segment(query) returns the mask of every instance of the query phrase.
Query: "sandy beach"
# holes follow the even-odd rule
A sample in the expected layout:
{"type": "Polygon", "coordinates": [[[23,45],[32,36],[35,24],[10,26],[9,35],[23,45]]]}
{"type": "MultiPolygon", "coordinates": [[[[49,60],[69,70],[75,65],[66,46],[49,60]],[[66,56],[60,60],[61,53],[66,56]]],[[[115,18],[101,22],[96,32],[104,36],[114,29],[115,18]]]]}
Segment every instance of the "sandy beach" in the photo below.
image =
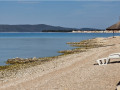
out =
{"type": "Polygon", "coordinates": [[[110,55],[108,54],[116,53],[120,53],[120,37],[116,36],[118,37],[112,38],[113,37],[105,38],[96,38],[97,41],[105,43],[108,46],[96,48],[91,49],[86,52],[79,53],[67,55],[57,59],[53,61],[47,62],[43,64],[32,67],[25,69],[21,70],[14,74],[9,77],[5,77],[7,78],[0,79],[0,90],[115,90],[116,88],[117,83],[120,81],[120,69],[119,71],[120,65],[120,59],[111,59],[110,63],[107,65],[100,65],[102,66],[96,65],[96,60],[102,58],[107,57],[110,55]]]}

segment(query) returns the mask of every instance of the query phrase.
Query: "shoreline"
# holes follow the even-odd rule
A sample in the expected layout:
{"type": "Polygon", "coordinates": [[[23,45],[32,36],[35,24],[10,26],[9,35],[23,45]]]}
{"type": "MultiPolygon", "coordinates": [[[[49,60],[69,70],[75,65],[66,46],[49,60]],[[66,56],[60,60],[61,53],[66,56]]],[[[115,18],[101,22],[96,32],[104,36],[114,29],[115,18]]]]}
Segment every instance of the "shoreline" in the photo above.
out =
{"type": "Polygon", "coordinates": [[[42,63],[40,62],[39,61],[44,60],[46,63],[46,59],[47,61],[51,61],[51,59],[55,59],[69,54],[77,53],[81,52],[85,52],[90,49],[93,48],[97,47],[102,47],[102,45],[100,46],[100,44],[95,44],[97,43],[94,39],[93,37],[92,39],[84,40],[83,40],[79,42],[66,42],[66,44],[70,45],[70,46],[75,48],[68,50],[58,51],[58,53],[62,53],[60,55],[48,57],[44,57],[36,58],[36,57],[24,59],[25,58],[20,58],[16,57],[18,58],[13,58],[12,60],[12,58],[5,61],[6,65],[4,65],[0,66],[0,70],[1,69],[0,71],[3,69],[3,70],[10,67],[15,65],[16,66],[15,64],[24,64],[38,61],[38,62],[38,63],[42,63]],[[92,46],[91,48],[92,43],[94,46],[95,47],[92,46]],[[85,45],[88,44],[87,46],[85,45]]]}
{"type": "MultiPolygon", "coordinates": [[[[69,90],[72,89],[76,89],[87,90],[88,87],[89,89],[90,90],[113,90],[118,82],[120,77],[119,68],[118,70],[119,64],[120,63],[113,64],[109,64],[105,66],[103,66],[93,65],[95,64],[97,59],[108,56],[109,54],[117,52],[120,52],[119,47],[119,41],[120,37],[117,36],[116,38],[109,37],[107,38],[95,38],[98,42],[102,42],[106,44],[106,46],[102,47],[92,48],[85,52],[69,54],[61,57],[59,58],[55,58],[55,60],[49,62],[49,61],[39,65],[33,67],[25,68],[27,69],[22,69],[12,75],[10,76],[12,77],[1,78],[0,81],[0,89],[13,90],[22,88],[23,89],[28,89],[33,88],[30,90],[38,89],[43,90],[47,90],[48,87],[49,89],[50,90],[54,90],[52,89],[57,88],[61,90],[65,90],[63,89],[66,88],[69,90]],[[30,81],[35,82],[33,85],[30,81]],[[54,82],[59,82],[59,84],[58,84],[54,82]],[[22,87],[18,87],[21,85],[22,85],[22,87]],[[108,79],[105,81],[103,80],[108,79]],[[94,86],[92,85],[93,83],[94,85],[94,86]],[[52,75],[52,79],[51,77],[52,75]],[[62,83],[62,87],[61,85],[62,83]],[[102,84],[102,88],[101,86],[102,84]]],[[[5,72],[9,72],[9,69],[8,71],[5,72]]]]}

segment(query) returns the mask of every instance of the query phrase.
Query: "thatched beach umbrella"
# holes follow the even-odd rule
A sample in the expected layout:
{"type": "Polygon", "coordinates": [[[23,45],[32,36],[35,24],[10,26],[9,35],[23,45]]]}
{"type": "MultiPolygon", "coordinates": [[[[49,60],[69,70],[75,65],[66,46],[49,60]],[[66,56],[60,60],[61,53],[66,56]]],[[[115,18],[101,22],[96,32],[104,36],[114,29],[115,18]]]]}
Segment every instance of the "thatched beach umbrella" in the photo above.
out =
{"type": "Polygon", "coordinates": [[[114,36],[114,31],[119,31],[120,29],[120,20],[119,22],[107,28],[106,30],[111,31],[113,31],[113,38],[114,36]]]}

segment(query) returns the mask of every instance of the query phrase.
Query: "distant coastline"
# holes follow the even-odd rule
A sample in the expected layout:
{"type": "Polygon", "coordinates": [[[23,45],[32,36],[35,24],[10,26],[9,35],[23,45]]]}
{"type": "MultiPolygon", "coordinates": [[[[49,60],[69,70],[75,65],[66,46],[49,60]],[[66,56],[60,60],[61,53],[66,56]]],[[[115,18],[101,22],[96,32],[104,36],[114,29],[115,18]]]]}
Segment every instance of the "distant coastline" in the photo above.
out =
{"type": "MultiPolygon", "coordinates": [[[[24,25],[0,25],[0,33],[3,32],[1,33],[6,33],[4,32],[9,33],[7,32],[12,33],[34,33],[49,32],[53,32],[51,33],[56,32],[54,33],[59,32],[65,32],[80,33],[113,33],[112,29],[111,32],[109,29],[109,31],[104,29],[90,28],[72,28],[57,26],[53,26],[44,24],[40,24],[32,25],[26,24],[24,25]]],[[[115,33],[120,33],[119,29],[118,31],[115,31],[115,33]]]]}
{"type": "MultiPolygon", "coordinates": [[[[1,33],[112,33],[114,32],[112,31],[74,31],[74,30],[70,32],[0,32],[1,33]]],[[[120,31],[116,31],[116,32],[113,33],[120,33],[120,31]]]]}
{"type": "MultiPolygon", "coordinates": [[[[112,33],[114,32],[112,31],[102,30],[104,31],[95,31],[97,30],[93,31],[85,31],[87,30],[83,31],[77,30],[79,31],[71,31],[74,33],[112,33]]],[[[120,33],[120,31],[115,31],[114,33],[119,33],[120,33]]]]}
{"type": "Polygon", "coordinates": [[[103,29],[89,28],[72,28],[57,26],[53,26],[44,24],[40,24],[32,25],[27,24],[23,25],[0,25],[0,32],[13,32],[11,33],[16,32],[69,32],[78,31],[79,33],[79,31],[83,32],[88,31],[96,31],[94,32],[99,31],[105,31],[103,29]]]}

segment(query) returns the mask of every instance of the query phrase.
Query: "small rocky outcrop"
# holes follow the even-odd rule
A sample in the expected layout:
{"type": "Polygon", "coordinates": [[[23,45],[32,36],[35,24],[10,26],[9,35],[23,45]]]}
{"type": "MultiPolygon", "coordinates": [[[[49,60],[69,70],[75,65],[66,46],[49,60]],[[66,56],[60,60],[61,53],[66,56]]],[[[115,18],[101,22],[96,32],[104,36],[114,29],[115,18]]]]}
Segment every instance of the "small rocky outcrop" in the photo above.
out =
{"type": "Polygon", "coordinates": [[[29,58],[23,59],[25,58],[21,58],[15,57],[17,58],[8,59],[6,62],[6,64],[20,64],[32,62],[38,61],[38,58],[34,57],[33,58],[29,58]]]}

